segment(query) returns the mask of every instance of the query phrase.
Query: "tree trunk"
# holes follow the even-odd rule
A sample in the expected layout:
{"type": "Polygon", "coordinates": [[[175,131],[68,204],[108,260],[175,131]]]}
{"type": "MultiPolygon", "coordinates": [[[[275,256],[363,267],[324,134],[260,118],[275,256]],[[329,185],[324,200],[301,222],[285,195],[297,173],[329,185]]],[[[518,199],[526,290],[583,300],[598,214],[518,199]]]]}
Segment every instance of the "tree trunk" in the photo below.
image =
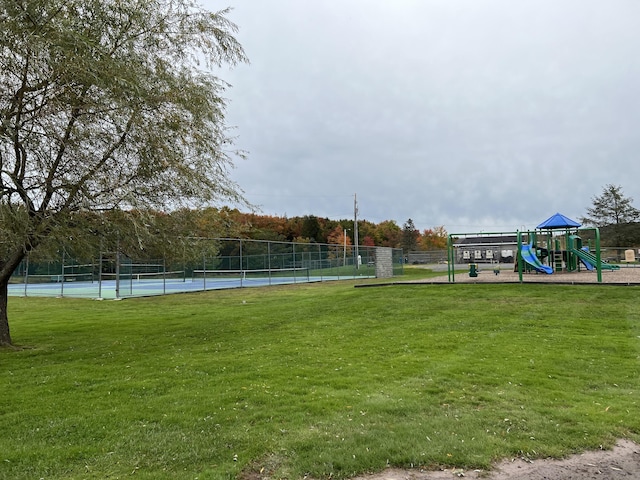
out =
{"type": "Polygon", "coordinates": [[[12,344],[9,325],[8,320],[7,310],[8,288],[8,279],[0,279],[0,347],[13,345],[12,344]]]}
{"type": "Polygon", "coordinates": [[[8,287],[9,281],[13,273],[27,253],[27,249],[18,248],[5,260],[0,259],[0,347],[12,346],[7,310],[8,298],[8,287]]]}

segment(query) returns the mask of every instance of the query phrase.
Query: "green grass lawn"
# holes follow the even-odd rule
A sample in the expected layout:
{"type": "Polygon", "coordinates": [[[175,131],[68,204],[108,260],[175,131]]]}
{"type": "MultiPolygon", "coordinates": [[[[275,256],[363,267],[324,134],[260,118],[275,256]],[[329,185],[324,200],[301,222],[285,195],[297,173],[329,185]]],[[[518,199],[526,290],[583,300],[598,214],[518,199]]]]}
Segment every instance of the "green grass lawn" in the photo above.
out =
{"type": "MultiPolygon", "coordinates": [[[[487,468],[497,459],[514,456],[535,457],[557,456],[613,444],[620,436],[640,441],[640,307],[637,287],[530,285],[421,285],[355,289],[352,281],[224,291],[105,302],[72,299],[10,298],[13,339],[23,350],[0,350],[0,479],[102,479],[106,478],[181,479],[255,478],[255,472],[273,478],[342,478],[391,465],[405,467],[454,465],[467,468],[487,468]]],[[[409,268],[408,277],[419,275],[409,268]]]]}

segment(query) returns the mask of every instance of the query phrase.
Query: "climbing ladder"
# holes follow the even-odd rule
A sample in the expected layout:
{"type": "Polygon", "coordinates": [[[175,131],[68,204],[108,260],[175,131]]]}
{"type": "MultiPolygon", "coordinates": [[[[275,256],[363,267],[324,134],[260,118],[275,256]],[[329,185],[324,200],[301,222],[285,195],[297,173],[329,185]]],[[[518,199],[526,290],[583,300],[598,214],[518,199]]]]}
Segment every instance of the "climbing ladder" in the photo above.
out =
{"type": "Polygon", "coordinates": [[[557,251],[557,250],[553,252],[554,271],[559,272],[563,271],[563,255],[562,251],[557,251]]]}

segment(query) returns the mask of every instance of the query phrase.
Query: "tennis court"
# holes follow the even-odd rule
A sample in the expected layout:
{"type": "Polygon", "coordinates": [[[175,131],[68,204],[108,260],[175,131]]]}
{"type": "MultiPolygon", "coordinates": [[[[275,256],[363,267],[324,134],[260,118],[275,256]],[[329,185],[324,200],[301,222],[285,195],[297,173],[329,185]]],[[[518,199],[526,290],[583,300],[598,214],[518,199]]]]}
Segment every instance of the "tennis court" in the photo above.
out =
{"type": "Polygon", "coordinates": [[[392,276],[402,272],[403,259],[402,250],[376,247],[336,245],[243,239],[207,238],[179,238],[173,240],[160,257],[156,257],[134,245],[128,245],[125,252],[113,238],[105,238],[98,249],[85,251],[80,255],[74,253],[76,249],[73,244],[65,244],[41,257],[36,254],[26,256],[14,272],[9,285],[9,296],[27,296],[70,297],[112,299],[225,289],[356,279],[376,278],[379,266],[382,276],[392,276]]]}
{"type": "Polygon", "coordinates": [[[85,276],[57,275],[33,277],[26,283],[14,283],[9,285],[9,296],[48,296],[110,299],[159,295],[221,289],[242,288],[351,279],[356,278],[372,278],[371,272],[362,272],[351,275],[323,275],[321,270],[312,272],[307,268],[296,268],[279,270],[194,270],[188,278],[182,271],[155,273],[144,273],[121,275],[116,278],[116,274],[102,274],[98,279],[91,279],[85,276]]]}

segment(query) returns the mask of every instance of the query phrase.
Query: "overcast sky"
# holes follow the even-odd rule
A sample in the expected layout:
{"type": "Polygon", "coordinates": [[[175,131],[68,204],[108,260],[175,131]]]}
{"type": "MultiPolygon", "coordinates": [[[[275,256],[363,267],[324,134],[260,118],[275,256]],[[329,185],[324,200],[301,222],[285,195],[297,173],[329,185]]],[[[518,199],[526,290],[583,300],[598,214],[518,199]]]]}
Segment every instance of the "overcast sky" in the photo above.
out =
{"type": "Polygon", "coordinates": [[[582,215],[607,183],[619,185],[640,209],[640,0],[203,0],[210,11],[232,6],[229,18],[241,28],[237,35],[252,63],[218,73],[231,84],[227,122],[236,127],[236,146],[249,152],[248,160],[238,161],[232,177],[264,214],[283,216],[313,215],[335,219],[353,218],[353,197],[357,193],[359,217],[376,223],[392,219],[401,226],[410,217],[420,230],[443,224],[449,233],[530,228],[558,211],[573,219],[582,215]]]}

